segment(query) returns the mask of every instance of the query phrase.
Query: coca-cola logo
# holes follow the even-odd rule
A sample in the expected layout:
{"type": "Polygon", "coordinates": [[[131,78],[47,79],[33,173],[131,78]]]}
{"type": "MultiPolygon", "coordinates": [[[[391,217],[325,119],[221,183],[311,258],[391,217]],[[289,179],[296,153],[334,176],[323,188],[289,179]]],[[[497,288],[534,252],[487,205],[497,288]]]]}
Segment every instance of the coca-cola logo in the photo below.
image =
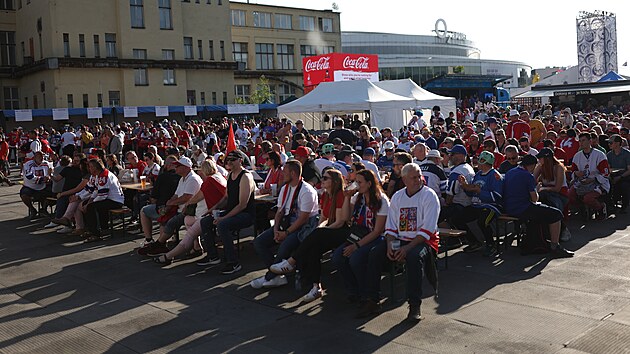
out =
{"type": "Polygon", "coordinates": [[[328,70],[330,67],[330,57],[320,57],[317,61],[313,61],[310,59],[308,59],[305,65],[304,71],[307,72],[323,70],[328,70]]]}
{"type": "Polygon", "coordinates": [[[363,70],[369,69],[369,58],[364,56],[359,57],[354,59],[349,57],[350,56],[346,56],[343,61],[343,68],[346,69],[350,68],[353,69],[365,69],[363,70]]]}

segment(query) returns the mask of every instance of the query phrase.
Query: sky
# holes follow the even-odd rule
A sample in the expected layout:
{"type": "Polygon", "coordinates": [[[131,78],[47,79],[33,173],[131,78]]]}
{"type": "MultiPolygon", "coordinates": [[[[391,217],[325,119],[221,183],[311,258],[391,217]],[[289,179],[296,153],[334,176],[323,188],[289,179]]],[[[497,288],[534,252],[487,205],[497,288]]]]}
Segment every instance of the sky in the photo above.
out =
{"type": "Polygon", "coordinates": [[[630,76],[630,0],[601,0],[597,1],[573,0],[567,1],[549,0],[545,1],[533,0],[518,2],[510,1],[467,1],[463,0],[437,1],[390,0],[385,2],[360,0],[314,0],[306,1],[284,0],[249,0],[253,3],[314,9],[332,9],[333,2],[337,3],[341,17],[341,31],[365,31],[407,34],[432,35],[437,19],[444,19],[449,31],[462,32],[481,50],[481,58],[520,61],[536,68],[577,65],[576,20],[579,11],[591,11],[600,10],[615,13],[617,20],[617,32],[619,73],[630,76]],[[629,66],[621,66],[627,61],[629,66]]]}

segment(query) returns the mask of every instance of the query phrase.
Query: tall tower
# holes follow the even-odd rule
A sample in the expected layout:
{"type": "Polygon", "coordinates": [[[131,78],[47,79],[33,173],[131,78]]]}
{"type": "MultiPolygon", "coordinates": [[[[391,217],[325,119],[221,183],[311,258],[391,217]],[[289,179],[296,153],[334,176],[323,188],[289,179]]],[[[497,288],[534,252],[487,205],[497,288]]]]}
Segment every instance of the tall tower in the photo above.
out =
{"type": "Polygon", "coordinates": [[[602,11],[587,12],[581,11],[576,18],[578,61],[578,82],[594,82],[606,74],[611,71],[617,71],[617,46],[616,23],[616,17],[614,13],[602,11]]]}

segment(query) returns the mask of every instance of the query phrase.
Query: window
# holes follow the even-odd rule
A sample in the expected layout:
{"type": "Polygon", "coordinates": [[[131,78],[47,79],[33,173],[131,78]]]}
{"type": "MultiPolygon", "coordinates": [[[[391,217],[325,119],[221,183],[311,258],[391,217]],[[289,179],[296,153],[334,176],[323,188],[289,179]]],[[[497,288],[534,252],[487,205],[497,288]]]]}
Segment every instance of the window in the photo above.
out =
{"type": "Polygon", "coordinates": [[[232,25],[235,26],[246,26],[246,12],[243,10],[231,10],[231,15],[232,25]]]}
{"type": "MultiPolygon", "coordinates": [[[[164,69],[163,70],[163,84],[166,85],[174,85],[176,84],[175,77],[175,70],[172,68],[166,68],[164,69]]],[[[165,50],[162,50],[162,59],[165,60],[174,60],[174,50],[167,49],[163,49],[165,50]]]]}
{"type": "Polygon", "coordinates": [[[255,43],[256,59],[256,69],[261,70],[265,70],[265,69],[269,70],[274,68],[273,63],[273,44],[263,43],[255,43]]]}
{"type": "Polygon", "coordinates": [[[300,47],[300,51],[302,58],[312,56],[318,55],[316,53],[316,47],[311,45],[301,45],[300,47]]]}
{"type": "Polygon", "coordinates": [[[74,108],[73,99],[73,94],[68,94],[67,97],[67,108],[74,108]]]}
{"type": "Polygon", "coordinates": [[[86,57],[85,48],[85,38],[84,34],[79,34],[79,54],[82,58],[86,57]]]}
{"type": "Polygon", "coordinates": [[[333,20],[329,18],[319,18],[318,23],[319,21],[319,30],[322,32],[333,32],[333,20]]]}
{"type": "Polygon", "coordinates": [[[190,105],[196,105],[196,91],[194,90],[187,90],[187,104],[190,105]]]}
{"type": "Polygon", "coordinates": [[[159,0],[159,9],[160,25],[160,29],[168,30],[173,29],[172,24],[171,4],[171,0],[159,0]]]}
{"type": "Polygon", "coordinates": [[[108,33],[105,34],[106,50],[106,56],[109,58],[115,58],[117,57],[116,48],[116,34],[108,33]]]}
{"type": "Polygon", "coordinates": [[[25,103],[24,107],[25,109],[29,109],[29,106],[28,97],[25,97],[24,99],[25,103]]]}
{"type": "Polygon", "coordinates": [[[13,0],[1,0],[0,3],[0,10],[14,10],[13,0]]]}
{"type": "Polygon", "coordinates": [[[323,46],[321,47],[320,48],[320,54],[326,54],[333,53],[334,51],[334,46],[323,46]]]}
{"type": "Polygon", "coordinates": [[[10,109],[12,110],[19,109],[19,101],[18,88],[16,87],[4,87],[3,91],[4,95],[4,109],[10,109]]]}
{"type": "Polygon", "coordinates": [[[64,53],[64,57],[70,57],[70,50],[69,35],[68,33],[64,33],[63,36],[63,43],[64,53]]]}
{"type": "Polygon", "coordinates": [[[112,107],[116,106],[120,106],[121,102],[120,101],[120,91],[110,91],[108,92],[109,98],[109,106],[113,106],[112,107]]]}
{"type": "Polygon", "coordinates": [[[294,45],[290,44],[277,44],[278,68],[286,70],[295,70],[294,63],[294,45]]]}
{"type": "Polygon", "coordinates": [[[99,107],[103,107],[103,97],[101,93],[98,93],[97,96],[97,106],[99,107]]]}
{"type": "Polygon", "coordinates": [[[222,0],[218,0],[218,4],[219,6],[222,5],[222,0]]]}
{"type": "Polygon", "coordinates": [[[200,92],[200,101],[201,105],[206,105],[205,92],[200,92]]]}
{"type": "Polygon", "coordinates": [[[143,2],[143,0],[130,0],[130,6],[131,28],[144,28],[143,2]]]}
{"type": "MultiPolygon", "coordinates": [[[[38,97],[37,95],[33,95],[33,109],[37,109],[39,108],[38,103],[38,97]]],[[[45,98],[45,93],[44,95],[44,100],[45,98]]]]}
{"type": "Polygon", "coordinates": [[[16,65],[16,51],[15,32],[4,31],[0,31],[0,66],[12,66],[16,65]]]}
{"type": "Polygon", "coordinates": [[[94,35],[94,57],[96,58],[100,58],[100,42],[99,35],[94,35]]]}
{"type": "Polygon", "coordinates": [[[220,48],[221,60],[224,61],[225,59],[225,43],[222,39],[220,42],[220,48]]]}
{"type": "MultiPolygon", "coordinates": [[[[136,86],[148,86],[148,69],[145,67],[138,67],[134,69],[134,82],[136,86]]],[[[144,49],[133,49],[133,59],[142,60],[147,60],[147,51],[144,49]]]]}
{"type": "Polygon", "coordinates": [[[213,61],[214,59],[215,61],[214,52],[214,45],[213,40],[209,40],[209,53],[210,57],[209,59],[213,61]]]}
{"type": "Polygon", "coordinates": [[[235,97],[243,100],[246,102],[248,102],[250,95],[250,85],[235,85],[235,97]]]}
{"type": "Polygon", "coordinates": [[[89,106],[89,98],[88,94],[83,94],[83,108],[88,108],[89,106]]]}
{"type": "Polygon", "coordinates": [[[228,96],[227,92],[224,91],[223,94],[223,105],[227,105],[228,103],[228,96]]]}
{"type": "Polygon", "coordinates": [[[203,42],[202,40],[198,40],[198,58],[199,60],[203,60],[203,42]]]}
{"type": "Polygon", "coordinates": [[[216,92],[212,92],[212,105],[217,105],[217,94],[216,92]]]}
{"type": "Polygon", "coordinates": [[[315,19],[314,17],[306,16],[299,16],[300,28],[300,30],[309,31],[314,31],[315,29],[315,19]]]}
{"type": "Polygon", "coordinates": [[[286,14],[275,14],[275,28],[280,29],[292,29],[292,15],[286,14]]]}
{"type": "Polygon", "coordinates": [[[241,62],[245,63],[245,67],[247,70],[248,56],[248,43],[233,42],[233,51],[234,61],[237,62],[241,62]]]}
{"type": "Polygon", "coordinates": [[[255,12],[257,11],[253,12],[254,22],[254,27],[269,28],[271,28],[271,13],[263,12],[255,12]]]}
{"type": "Polygon", "coordinates": [[[184,59],[188,59],[189,60],[193,59],[193,41],[192,37],[184,37],[184,59]]]}

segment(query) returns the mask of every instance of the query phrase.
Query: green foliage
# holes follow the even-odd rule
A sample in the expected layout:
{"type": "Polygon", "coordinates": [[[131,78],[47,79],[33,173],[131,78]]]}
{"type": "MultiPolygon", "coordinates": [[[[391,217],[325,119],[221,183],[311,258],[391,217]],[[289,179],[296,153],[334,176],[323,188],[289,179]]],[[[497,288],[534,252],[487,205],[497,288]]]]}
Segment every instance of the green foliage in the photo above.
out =
{"type": "Polygon", "coordinates": [[[269,84],[269,80],[263,75],[260,78],[255,90],[251,94],[249,99],[249,103],[254,104],[260,104],[269,103],[273,101],[273,94],[271,91],[269,84]]]}

